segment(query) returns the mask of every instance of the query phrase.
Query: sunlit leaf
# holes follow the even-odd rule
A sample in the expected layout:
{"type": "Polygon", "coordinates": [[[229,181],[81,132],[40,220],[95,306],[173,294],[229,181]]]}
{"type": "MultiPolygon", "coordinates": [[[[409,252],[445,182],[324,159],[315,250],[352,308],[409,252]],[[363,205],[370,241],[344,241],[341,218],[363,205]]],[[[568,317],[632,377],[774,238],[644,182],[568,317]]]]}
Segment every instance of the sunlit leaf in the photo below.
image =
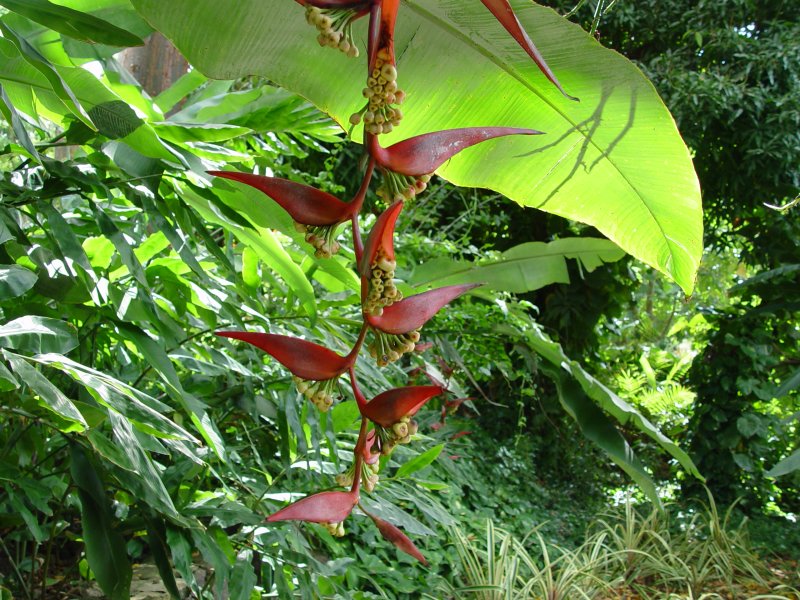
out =
{"type": "MultiPolygon", "coordinates": [[[[438,171],[458,185],[492,188],[523,204],[593,225],[623,249],[674,278],[687,292],[691,291],[703,244],[699,187],[688,152],[664,103],[637,67],[549,9],[519,0],[510,3],[521,23],[565,89],[581,99],[578,103],[563,97],[481,3],[409,0],[402,4],[395,33],[399,85],[407,94],[403,123],[381,141],[386,145],[421,133],[462,127],[503,126],[535,128],[547,135],[517,136],[484,143],[459,153],[438,171]]],[[[225,79],[257,74],[305,96],[349,130],[349,116],[360,108],[365,58],[354,60],[316,45],[315,30],[306,24],[302,7],[293,2],[244,0],[233,7],[211,0],[132,0],[135,7],[172,40],[198,69],[209,76],[225,79]],[[184,18],[190,8],[194,19],[184,18]]],[[[362,47],[366,38],[366,18],[353,28],[362,47]]]]}

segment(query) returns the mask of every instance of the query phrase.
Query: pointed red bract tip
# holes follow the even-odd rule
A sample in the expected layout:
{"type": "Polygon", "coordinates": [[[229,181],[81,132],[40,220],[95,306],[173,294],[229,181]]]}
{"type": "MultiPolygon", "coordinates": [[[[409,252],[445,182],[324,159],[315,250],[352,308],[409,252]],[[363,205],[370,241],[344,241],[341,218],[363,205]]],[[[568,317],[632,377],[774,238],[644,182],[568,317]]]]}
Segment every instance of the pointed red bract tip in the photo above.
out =
{"type": "Polygon", "coordinates": [[[295,520],[319,523],[337,523],[342,521],[351,513],[359,498],[356,492],[327,491],[312,495],[302,499],[286,507],[267,517],[268,522],[295,520]]]}
{"type": "Polygon", "coordinates": [[[374,328],[386,333],[400,335],[419,329],[443,307],[450,302],[467,292],[482,284],[463,284],[434,289],[404,299],[384,308],[380,316],[367,316],[368,323],[374,328]]]}
{"type": "Polygon", "coordinates": [[[381,147],[376,136],[371,136],[368,141],[369,151],[379,165],[393,172],[413,177],[419,177],[432,173],[449,159],[462,150],[487,140],[514,135],[537,135],[543,132],[530,129],[505,127],[464,128],[427,133],[404,140],[386,148],[381,147]]]}
{"type": "Polygon", "coordinates": [[[549,81],[567,98],[577,101],[579,99],[566,93],[559,81],[546,63],[543,57],[522,26],[507,0],[481,0],[498,21],[526,52],[549,81]]]}
{"type": "Polygon", "coordinates": [[[377,431],[372,428],[367,435],[362,453],[365,463],[371,465],[377,463],[381,456],[380,452],[374,453],[372,452],[372,448],[375,443],[377,435],[377,431]]]}
{"type": "Polygon", "coordinates": [[[354,204],[344,202],[332,195],[307,185],[284,179],[245,173],[222,171],[208,171],[211,175],[243,183],[260,191],[268,196],[281,206],[297,222],[305,225],[316,226],[334,225],[350,219],[354,211],[359,208],[354,204]]]}
{"type": "Polygon", "coordinates": [[[383,427],[387,428],[392,426],[406,416],[414,416],[426,402],[445,391],[441,386],[411,386],[402,388],[397,388],[383,392],[370,401],[362,411],[363,416],[383,427]]]}
{"type": "Polygon", "coordinates": [[[387,208],[377,219],[366,241],[360,267],[360,273],[368,278],[371,271],[371,266],[375,260],[379,250],[382,250],[387,259],[391,261],[395,259],[393,240],[394,231],[396,222],[403,207],[403,201],[397,201],[387,208]]]}
{"type": "Polygon", "coordinates": [[[298,377],[309,380],[327,380],[339,376],[349,368],[356,358],[348,356],[344,357],[320,345],[301,339],[288,336],[255,332],[233,331],[216,332],[217,336],[240,340],[252,344],[270,355],[298,377]]]}
{"type": "Polygon", "coordinates": [[[371,514],[367,513],[376,525],[384,539],[394,544],[397,548],[413,557],[426,566],[429,564],[425,558],[413,543],[399,528],[385,520],[371,514]]]}

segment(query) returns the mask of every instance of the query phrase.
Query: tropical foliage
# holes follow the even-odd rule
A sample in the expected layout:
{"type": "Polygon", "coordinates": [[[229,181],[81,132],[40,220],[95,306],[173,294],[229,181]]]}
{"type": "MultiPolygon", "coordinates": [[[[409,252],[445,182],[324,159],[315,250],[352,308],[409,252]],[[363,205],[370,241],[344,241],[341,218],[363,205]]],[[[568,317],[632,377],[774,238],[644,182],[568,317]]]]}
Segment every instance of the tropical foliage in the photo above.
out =
{"type": "Polygon", "coordinates": [[[580,2],[574,15],[590,33],[550,9],[523,2],[459,2],[332,2],[331,22],[293,2],[152,2],[148,0],[0,0],[0,481],[0,598],[70,597],[91,580],[110,598],[129,598],[135,561],[154,561],[168,596],[223,597],[418,597],[419,591],[478,585],[482,559],[460,533],[443,549],[447,529],[501,515],[519,537],[538,524],[536,549],[503,534],[500,553],[518,565],[502,576],[515,594],[524,570],[528,594],[575,587],[595,596],[639,584],[679,594],[679,581],[691,576],[691,592],[749,589],[782,594],[728,519],[720,520],[713,505],[679,534],[627,509],[627,522],[583,532],[610,491],[634,486],[656,506],[668,494],[703,495],[703,476],[719,502],[756,514],[798,510],[796,215],[763,207],[789,203],[798,187],[796,16],[772,5],[655,3],[648,8],[580,2]],[[141,43],[156,30],[166,35],[191,62],[182,77],[148,93],[126,67],[124,49],[141,43]],[[716,254],[704,264],[699,190],[692,155],[705,191],[705,223],[716,254]],[[364,77],[377,59],[394,91],[364,77]],[[695,296],[688,305],[664,275],[695,296]],[[740,284],[728,298],[725,279],[735,275],[740,284]],[[376,304],[394,289],[394,304],[376,304]],[[636,535],[646,548],[624,546],[636,535]]]}

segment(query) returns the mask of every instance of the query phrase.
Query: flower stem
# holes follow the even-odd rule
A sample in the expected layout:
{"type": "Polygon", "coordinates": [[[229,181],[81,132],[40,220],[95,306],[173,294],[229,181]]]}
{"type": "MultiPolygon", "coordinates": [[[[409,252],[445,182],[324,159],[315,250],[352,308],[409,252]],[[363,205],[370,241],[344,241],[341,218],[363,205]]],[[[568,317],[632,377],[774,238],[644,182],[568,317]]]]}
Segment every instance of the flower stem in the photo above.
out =
{"type": "Polygon", "coordinates": [[[356,263],[359,264],[363,254],[363,245],[362,238],[358,222],[358,217],[369,187],[374,172],[375,164],[375,159],[370,156],[361,185],[351,203],[354,205],[351,219],[353,234],[353,238],[356,256],[356,263]]]}
{"type": "MultiPolygon", "coordinates": [[[[354,449],[354,459],[355,465],[354,474],[354,480],[351,488],[351,492],[355,493],[359,490],[361,482],[361,471],[364,458],[363,456],[363,452],[367,437],[367,433],[368,421],[366,417],[362,417],[361,425],[357,442],[354,449]]],[[[351,368],[351,380],[356,390],[355,384],[355,380],[353,371],[351,368]]]]}
{"type": "Polygon", "coordinates": [[[358,386],[356,381],[354,367],[350,367],[349,372],[352,387],[355,398],[360,412],[363,413],[363,409],[366,407],[367,401],[365,397],[358,386]]]}

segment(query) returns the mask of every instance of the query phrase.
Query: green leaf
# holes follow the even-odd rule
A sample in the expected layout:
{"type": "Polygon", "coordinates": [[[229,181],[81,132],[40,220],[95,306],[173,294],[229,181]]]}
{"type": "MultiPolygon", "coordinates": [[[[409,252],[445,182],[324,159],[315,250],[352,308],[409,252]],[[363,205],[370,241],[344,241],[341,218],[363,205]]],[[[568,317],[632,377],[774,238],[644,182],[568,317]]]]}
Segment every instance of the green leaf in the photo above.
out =
{"type": "Polygon", "coordinates": [[[132,108],[122,100],[113,100],[102,102],[92,107],[87,113],[101,134],[113,140],[126,137],[134,133],[143,123],[132,108]]]}
{"type": "Polygon", "coordinates": [[[72,325],[59,320],[46,317],[30,316],[24,316],[0,326],[0,347],[11,348],[15,350],[33,353],[67,353],[78,345],[76,330],[72,325]]]}
{"type": "Polygon", "coordinates": [[[249,600],[252,592],[257,582],[256,575],[251,564],[245,560],[237,560],[231,571],[229,586],[230,600],[249,600]]]}
{"type": "Polygon", "coordinates": [[[163,582],[164,586],[169,594],[171,600],[180,600],[181,597],[173,571],[172,566],[169,561],[166,526],[164,520],[158,518],[152,517],[146,519],[147,541],[149,549],[163,582]]]}
{"type": "Polygon", "coordinates": [[[224,227],[252,249],[256,253],[260,260],[284,280],[291,290],[298,298],[307,314],[313,318],[316,314],[316,300],[313,288],[305,273],[293,260],[281,244],[275,233],[267,228],[245,228],[230,219],[213,204],[204,197],[194,192],[191,188],[181,187],[179,192],[184,200],[189,204],[208,222],[216,223],[224,227]]]}
{"type": "Polygon", "coordinates": [[[445,258],[428,261],[415,270],[412,282],[414,286],[425,285],[442,286],[469,283],[481,283],[492,289],[517,293],[532,291],[554,283],[570,283],[566,259],[576,259],[584,270],[590,272],[602,264],[619,260],[625,253],[611,241],[594,238],[565,238],[548,243],[531,242],[512,247],[496,258],[487,259],[476,264],[469,261],[455,261],[445,258]]]}
{"type": "Polygon", "coordinates": [[[81,507],[81,521],[87,560],[102,590],[110,600],[129,600],[132,571],[127,554],[125,540],[113,527],[111,510],[100,479],[84,452],[79,446],[73,445],[71,449],[71,473],[78,490],[81,507]]]}
{"type": "Polygon", "coordinates": [[[9,241],[15,239],[14,235],[11,232],[6,224],[0,216],[0,245],[4,244],[9,241]]]}
{"type": "Polygon", "coordinates": [[[778,463],[771,469],[765,473],[769,477],[777,477],[791,473],[800,469],[800,450],[796,450],[793,454],[785,458],[778,463]]]}
{"type": "Polygon", "coordinates": [[[182,532],[168,525],[166,532],[166,536],[167,544],[170,549],[174,565],[182,578],[197,596],[201,597],[200,589],[195,580],[193,566],[192,546],[182,532]]]}
{"type": "Polygon", "coordinates": [[[11,42],[25,61],[43,76],[50,88],[70,111],[74,115],[88,126],[93,129],[94,125],[72,90],[56,68],[51,64],[32,46],[23,38],[19,36],[0,20],[0,31],[5,39],[11,42]]]}
{"type": "Polygon", "coordinates": [[[204,83],[207,81],[207,78],[197,70],[194,69],[183,75],[167,89],[160,93],[154,100],[163,113],[167,113],[177,105],[183,98],[192,93],[204,83]]]}
{"type": "MultiPolygon", "coordinates": [[[[407,94],[402,125],[386,136],[385,145],[425,132],[471,126],[510,126],[534,128],[546,132],[541,136],[516,136],[482,144],[456,155],[438,172],[458,185],[493,188],[520,203],[593,225],[626,251],[674,278],[688,293],[692,290],[702,248],[701,194],[688,151],[671,116],[651,84],[633,64],[551,10],[523,0],[510,2],[521,22],[567,91],[581,99],[572,103],[547,82],[529,58],[478,1],[458,3],[427,0],[406,0],[400,9],[395,39],[399,84],[407,94]]],[[[160,31],[170,38],[195,67],[211,78],[233,79],[246,75],[260,75],[304,97],[349,129],[348,117],[363,106],[366,18],[355,24],[354,32],[363,56],[354,60],[315,44],[316,31],[305,22],[302,6],[279,0],[243,0],[233,5],[212,0],[132,0],[135,7],[160,31]]]]}
{"type": "Polygon", "coordinates": [[[76,427],[66,427],[64,431],[83,431],[88,426],[82,414],[62,392],[22,357],[7,351],[3,350],[3,355],[9,362],[13,370],[38,397],[42,406],[70,422],[79,425],[76,427]]]}
{"type": "Polygon", "coordinates": [[[225,448],[224,443],[217,429],[205,411],[205,405],[192,395],[186,392],[183,388],[177,373],[169,357],[157,341],[152,339],[143,332],[128,324],[119,324],[118,328],[121,335],[133,343],[142,354],[146,363],[150,365],[163,380],[168,394],[184,408],[203,437],[209,445],[222,460],[226,460],[225,448]]]}
{"type": "Polygon", "coordinates": [[[360,414],[357,404],[353,399],[348,401],[340,402],[335,405],[331,411],[332,425],[334,433],[339,433],[351,429],[355,421],[359,418],[360,414]]]}
{"type": "Polygon", "coordinates": [[[37,275],[29,269],[15,265],[0,265],[0,302],[23,295],[26,292],[33,287],[38,279],[37,275]]]}
{"type": "Polygon", "coordinates": [[[145,496],[148,503],[161,509],[170,517],[179,517],[178,513],[156,467],[148,453],[143,449],[140,439],[135,435],[132,423],[125,417],[114,411],[109,411],[109,422],[111,423],[114,443],[124,454],[130,466],[127,470],[136,475],[147,492],[145,496]]]}
{"type": "Polygon", "coordinates": [[[34,539],[38,544],[47,539],[47,535],[38,521],[36,517],[27,506],[24,501],[12,492],[10,492],[8,498],[9,503],[16,513],[20,515],[34,539]]]}
{"type": "Polygon", "coordinates": [[[775,393],[775,398],[780,398],[787,395],[790,392],[796,389],[800,388],[800,369],[798,369],[789,377],[782,382],[780,387],[775,393]]]}
{"type": "Polygon", "coordinates": [[[101,372],[57,354],[43,354],[28,360],[62,371],[83,385],[100,404],[128,418],[141,432],[161,438],[169,445],[190,458],[194,454],[177,441],[187,441],[193,444],[199,443],[197,439],[184,429],[167,418],[163,413],[169,414],[172,410],[169,406],[126,384],[101,372]]]}
{"type": "Polygon", "coordinates": [[[143,40],[131,33],[115,26],[108,22],[86,13],[77,11],[67,7],[51,3],[47,0],[0,0],[1,5],[23,16],[58,32],[81,41],[105,44],[113,46],[136,46],[144,44],[143,40]]]}
{"type": "Polygon", "coordinates": [[[41,162],[41,158],[25,128],[20,117],[2,85],[0,83],[0,111],[12,127],[12,130],[20,143],[37,162],[41,162]]]}
{"type": "Polygon", "coordinates": [[[761,418],[757,415],[750,413],[742,416],[737,419],[737,429],[744,437],[749,438],[757,435],[763,438],[768,437],[769,433],[761,418]]]}
{"type": "Polygon", "coordinates": [[[154,129],[159,136],[166,140],[177,143],[196,142],[220,142],[229,140],[253,132],[248,128],[224,124],[204,123],[176,123],[168,122],[153,124],[154,129]]]}
{"type": "MultiPolygon", "coordinates": [[[[88,279],[85,283],[90,291],[96,286],[97,278],[90,261],[75,233],[72,226],[66,221],[61,213],[48,203],[41,203],[40,210],[47,219],[48,229],[48,234],[60,250],[64,257],[70,259],[72,263],[80,266],[88,279]]],[[[74,267],[70,266],[74,272],[74,267]]]]}
{"type": "MultiPolygon", "coordinates": [[[[78,109],[70,105],[71,99],[62,97],[43,73],[41,69],[47,70],[44,66],[39,70],[25,60],[17,47],[6,39],[0,38],[0,80],[7,83],[10,94],[12,87],[22,93],[33,91],[40,102],[36,104],[36,111],[57,121],[59,116],[64,117],[62,121],[69,121],[78,109]]],[[[62,66],[54,67],[48,64],[48,69],[55,69],[59,79],[82,106],[80,119],[93,130],[97,129],[83,108],[91,111],[93,107],[122,100],[93,75],[83,68],[62,66]]],[[[139,128],[120,140],[145,156],[181,163],[181,158],[159,138],[149,124],[144,123],[139,128]]],[[[36,117],[37,113],[29,116],[36,117]]]]}
{"type": "Polygon", "coordinates": [[[200,551],[204,560],[208,563],[213,566],[215,574],[215,584],[216,596],[221,596],[223,587],[225,583],[229,578],[231,567],[232,558],[227,551],[229,543],[226,536],[221,537],[216,534],[221,531],[213,526],[204,531],[192,530],[192,538],[196,546],[200,551]]]}
{"type": "Polygon", "coordinates": [[[655,505],[660,506],[660,501],[655,484],[625,439],[602,410],[590,400],[578,383],[564,373],[548,367],[544,370],[556,384],[559,398],[564,408],[580,427],[582,434],[604,451],[613,461],[629,475],[655,505]]]}
{"type": "Polygon", "coordinates": [[[429,449],[423,453],[415,457],[402,465],[395,474],[395,477],[400,478],[406,477],[411,474],[421,470],[430,465],[440,454],[444,448],[444,444],[440,444],[429,449]]]}
{"type": "Polygon", "coordinates": [[[368,497],[362,496],[360,501],[370,513],[389,521],[400,527],[407,533],[413,535],[435,535],[435,532],[414,517],[407,513],[394,503],[385,498],[376,495],[368,497]]]}
{"type": "Polygon", "coordinates": [[[531,321],[525,335],[525,341],[541,356],[561,371],[573,378],[580,386],[586,395],[602,409],[613,417],[622,425],[630,424],[652,439],[680,463],[687,473],[701,480],[704,479],[686,452],[665,436],[651,423],[635,409],[587,372],[581,365],[567,356],[560,345],[549,338],[541,329],[539,325],[531,321]]]}
{"type": "Polygon", "coordinates": [[[0,362],[0,392],[3,392],[17,389],[21,386],[14,376],[2,362],[0,362]]]}

